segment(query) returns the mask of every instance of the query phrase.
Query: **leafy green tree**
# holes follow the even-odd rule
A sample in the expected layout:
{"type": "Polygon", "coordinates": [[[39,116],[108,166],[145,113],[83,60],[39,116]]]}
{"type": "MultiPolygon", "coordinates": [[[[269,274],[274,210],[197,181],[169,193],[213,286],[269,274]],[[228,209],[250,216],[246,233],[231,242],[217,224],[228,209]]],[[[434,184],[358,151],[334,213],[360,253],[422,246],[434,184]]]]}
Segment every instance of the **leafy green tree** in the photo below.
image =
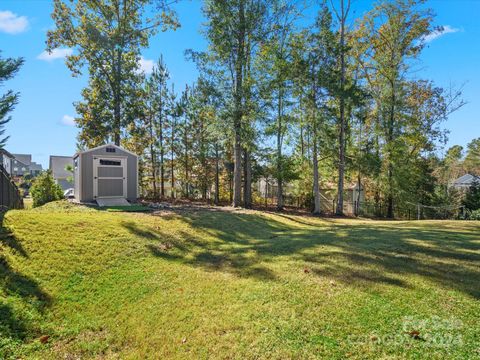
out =
{"type": "Polygon", "coordinates": [[[476,138],[471,141],[467,146],[467,151],[466,156],[464,162],[466,168],[468,172],[475,175],[480,176],[480,138],[476,138]]]}
{"type": "Polygon", "coordinates": [[[177,97],[172,83],[172,89],[168,92],[167,103],[166,131],[165,135],[167,140],[166,149],[170,157],[169,161],[170,169],[169,168],[170,176],[170,198],[173,199],[177,196],[176,185],[176,171],[179,165],[175,163],[179,153],[178,142],[178,131],[177,126],[179,122],[182,110],[180,101],[177,101],[177,97]]]}
{"type": "Polygon", "coordinates": [[[374,116],[376,119],[377,145],[383,159],[382,173],[387,173],[383,189],[386,195],[387,209],[387,217],[393,217],[394,198],[396,193],[395,188],[395,173],[397,161],[404,159],[407,154],[399,150],[404,149],[401,137],[405,124],[404,108],[407,83],[407,75],[413,60],[417,58],[424,46],[422,39],[431,31],[432,13],[427,10],[419,10],[416,5],[423,1],[397,0],[396,1],[379,3],[361,20],[354,39],[356,46],[355,50],[359,64],[369,88],[370,93],[375,100],[374,116]]]}
{"type": "Polygon", "coordinates": [[[339,41],[337,55],[338,60],[339,84],[336,94],[338,99],[339,112],[338,121],[338,185],[337,198],[336,215],[343,215],[343,202],[344,190],[345,168],[346,143],[346,133],[348,125],[348,117],[346,113],[346,103],[348,100],[348,94],[346,85],[347,81],[347,66],[349,51],[346,38],[347,34],[346,24],[351,5],[350,0],[340,0],[339,9],[333,8],[335,14],[339,25],[339,41]]]}
{"type": "Polygon", "coordinates": [[[455,145],[447,150],[444,161],[444,166],[446,170],[447,179],[444,179],[446,184],[450,181],[455,179],[462,175],[462,171],[464,173],[462,159],[463,161],[463,146],[455,145]]]}
{"type": "Polygon", "coordinates": [[[292,39],[295,28],[295,21],[300,17],[301,12],[294,4],[283,1],[274,1],[272,5],[274,7],[273,12],[277,14],[274,18],[269,35],[262,44],[259,53],[259,67],[257,77],[261,83],[259,91],[264,103],[270,110],[266,116],[268,120],[266,131],[266,135],[273,135],[276,143],[276,150],[274,160],[276,167],[275,175],[277,182],[277,209],[282,211],[284,204],[284,194],[283,185],[289,178],[284,173],[289,171],[284,167],[287,157],[283,154],[285,137],[293,120],[289,113],[294,103],[293,92],[292,51],[292,39]]]}
{"type": "Polygon", "coordinates": [[[212,66],[217,68],[218,81],[225,81],[225,91],[229,93],[231,121],[234,147],[233,198],[233,206],[241,206],[242,170],[242,151],[243,145],[242,137],[244,126],[244,119],[248,112],[246,98],[251,85],[248,81],[248,66],[253,63],[255,44],[262,39],[268,7],[266,0],[255,0],[251,1],[241,0],[226,1],[220,0],[207,0],[204,5],[203,11],[207,20],[205,31],[209,44],[207,60],[212,66]]]}
{"type": "MultiPolygon", "coordinates": [[[[4,148],[3,147],[8,139],[8,137],[3,137],[5,133],[4,126],[11,120],[11,116],[8,115],[14,108],[18,102],[19,98],[19,93],[15,93],[13,90],[9,90],[0,97],[0,148],[4,148]]],[[[15,59],[11,58],[2,58],[0,55],[0,86],[4,85],[4,82],[14,77],[17,73],[24,62],[22,58],[15,59]]]]}
{"type": "Polygon", "coordinates": [[[32,184],[30,189],[30,193],[33,199],[33,206],[36,207],[43,205],[49,202],[63,199],[63,191],[59,185],[55,183],[51,170],[48,170],[43,172],[32,181],[32,184]]]}
{"type": "Polygon", "coordinates": [[[140,49],[148,46],[148,39],[160,28],[164,31],[179,26],[174,14],[165,0],[115,0],[103,1],[81,0],[74,2],[69,2],[62,0],[54,0],[54,9],[52,15],[56,28],[47,32],[47,50],[51,51],[61,46],[72,48],[75,52],[66,57],[66,63],[73,76],[79,76],[87,65],[90,86],[81,93],[85,101],[77,105],[77,112],[83,117],[76,122],[83,129],[87,129],[87,134],[82,137],[87,143],[92,134],[104,142],[111,138],[119,146],[123,130],[133,121],[131,114],[135,93],[133,89],[142,81],[139,72],[140,49]]]}
{"type": "Polygon", "coordinates": [[[150,169],[153,189],[153,195],[156,199],[158,195],[157,186],[157,177],[159,172],[160,182],[160,196],[165,197],[165,140],[164,135],[166,124],[166,119],[168,112],[169,91],[167,82],[170,76],[162,57],[160,57],[152,73],[146,80],[144,86],[145,95],[143,103],[145,112],[144,112],[146,131],[146,137],[148,140],[148,161],[150,169]]]}
{"type": "Polygon", "coordinates": [[[183,196],[188,199],[191,195],[192,181],[193,152],[193,141],[195,130],[193,124],[197,112],[195,103],[192,99],[194,90],[188,86],[186,86],[181,95],[179,101],[179,122],[177,127],[179,132],[178,156],[177,159],[180,170],[177,178],[181,181],[182,185],[183,196]]]}
{"type": "Polygon", "coordinates": [[[469,210],[472,211],[480,209],[480,182],[475,180],[467,192],[463,201],[463,205],[469,210]]]}
{"type": "Polygon", "coordinates": [[[320,214],[321,210],[320,177],[320,169],[319,162],[331,156],[333,147],[330,141],[333,137],[329,129],[333,117],[331,107],[332,99],[332,85],[337,77],[335,73],[336,61],[336,35],[332,29],[332,15],[327,6],[322,5],[316,19],[315,30],[310,32],[304,31],[294,38],[292,47],[297,50],[292,54],[295,74],[295,93],[299,98],[299,112],[305,114],[305,119],[299,123],[301,128],[300,145],[302,157],[308,154],[312,166],[313,206],[312,210],[314,214],[320,214]],[[307,151],[305,151],[304,141],[307,137],[307,151]]]}

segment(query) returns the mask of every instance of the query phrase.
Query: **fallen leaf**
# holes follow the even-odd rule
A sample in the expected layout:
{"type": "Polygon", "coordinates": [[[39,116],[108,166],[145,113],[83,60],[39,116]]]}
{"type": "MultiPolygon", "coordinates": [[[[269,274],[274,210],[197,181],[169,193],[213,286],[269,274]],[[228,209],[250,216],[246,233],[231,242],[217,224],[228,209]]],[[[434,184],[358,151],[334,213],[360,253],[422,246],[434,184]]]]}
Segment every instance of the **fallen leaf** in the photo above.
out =
{"type": "Polygon", "coordinates": [[[407,332],[408,335],[414,339],[418,340],[421,339],[420,334],[421,333],[417,330],[412,330],[414,331],[407,332]]]}
{"type": "Polygon", "coordinates": [[[304,273],[310,273],[310,269],[308,268],[304,268],[304,273]]]}
{"type": "Polygon", "coordinates": [[[44,335],[40,337],[39,340],[42,344],[43,344],[47,343],[50,337],[49,335],[44,335]]]}

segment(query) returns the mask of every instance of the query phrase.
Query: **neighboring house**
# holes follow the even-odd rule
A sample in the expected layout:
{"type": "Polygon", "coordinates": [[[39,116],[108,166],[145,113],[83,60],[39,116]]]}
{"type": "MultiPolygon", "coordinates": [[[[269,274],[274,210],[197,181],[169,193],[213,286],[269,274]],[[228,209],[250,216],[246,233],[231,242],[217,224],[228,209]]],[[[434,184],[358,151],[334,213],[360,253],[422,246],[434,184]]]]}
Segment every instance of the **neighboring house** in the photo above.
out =
{"type": "Polygon", "coordinates": [[[33,176],[37,176],[43,170],[42,165],[32,161],[32,154],[13,154],[13,158],[11,161],[11,175],[16,177],[20,177],[29,174],[33,176]]]}
{"type": "Polygon", "coordinates": [[[35,162],[31,162],[30,167],[29,165],[30,174],[35,177],[36,176],[38,176],[43,170],[43,169],[42,165],[35,162]]]}
{"type": "Polygon", "coordinates": [[[73,157],[69,156],[50,156],[49,163],[49,168],[56,183],[60,185],[63,190],[67,190],[68,189],[73,188],[73,172],[66,170],[67,166],[73,166],[73,157]]]}
{"type": "Polygon", "coordinates": [[[31,162],[31,161],[26,162],[24,157],[19,158],[18,159],[16,154],[14,154],[14,158],[11,161],[11,175],[15,177],[20,177],[26,175],[24,174],[29,174],[29,166],[31,162]],[[23,161],[19,159],[23,159],[24,161],[23,161]]]}
{"type": "Polygon", "coordinates": [[[469,174],[465,174],[452,182],[451,187],[455,188],[457,190],[461,190],[465,191],[469,189],[475,181],[476,182],[480,185],[480,177],[478,176],[473,175],[469,174]]]}
{"type": "Polygon", "coordinates": [[[4,149],[0,149],[0,165],[2,165],[5,171],[10,175],[11,175],[11,163],[14,158],[14,156],[10,153],[4,149]]]}

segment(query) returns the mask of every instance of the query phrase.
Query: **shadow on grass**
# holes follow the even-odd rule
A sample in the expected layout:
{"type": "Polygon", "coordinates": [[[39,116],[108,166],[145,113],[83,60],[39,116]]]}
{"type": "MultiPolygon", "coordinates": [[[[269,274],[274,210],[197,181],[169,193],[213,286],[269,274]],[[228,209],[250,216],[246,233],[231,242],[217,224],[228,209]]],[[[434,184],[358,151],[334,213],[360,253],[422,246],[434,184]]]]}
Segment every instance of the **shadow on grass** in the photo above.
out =
{"type": "MultiPolygon", "coordinates": [[[[10,266],[5,255],[0,252],[0,282],[1,292],[12,299],[17,298],[24,304],[20,307],[28,308],[33,307],[36,311],[43,312],[45,308],[49,306],[51,302],[49,295],[43,291],[37,282],[33,279],[17,271],[10,266]]],[[[28,322],[11,304],[17,301],[12,302],[0,304],[0,333],[5,337],[22,340],[26,338],[32,330],[28,322]]],[[[0,215],[0,243],[2,248],[10,248],[19,256],[28,258],[28,255],[20,243],[10,231],[3,226],[3,215],[0,215]]]]}
{"type": "Polygon", "coordinates": [[[252,277],[264,280],[275,280],[279,275],[269,269],[268,263],[282,260],[299,262],[299,272],[307,265],[313,275],[331,278],[344,283],[362,286],[376,283],[410,288],[408,275],[419,276],[443,287],[460,291],[478,299],[480,295],[478,283],[480,279],[480,227],[473,227],[471,231],[451,229],[439,223],[436,227],[412,223],[377,223],[353,222],[347,225],[328,220],[320,226],[307,217],[303,218],[281,215],[289,222],[280,222],[273,217],[250,213],[231,213],[215,211],[185,211],[173,216],[192,226],[196,231],[195,236],[178,232],[175,239],[169,238],[160,230],[147,230],[126,226],[130,231],[151,241],[147,246],[153,255],[169,260],[204,268],[211,271],[227,271],[243,277],[252,277]],[[172,242],[172,250],[158,247],[166,241],[172,242]]]}

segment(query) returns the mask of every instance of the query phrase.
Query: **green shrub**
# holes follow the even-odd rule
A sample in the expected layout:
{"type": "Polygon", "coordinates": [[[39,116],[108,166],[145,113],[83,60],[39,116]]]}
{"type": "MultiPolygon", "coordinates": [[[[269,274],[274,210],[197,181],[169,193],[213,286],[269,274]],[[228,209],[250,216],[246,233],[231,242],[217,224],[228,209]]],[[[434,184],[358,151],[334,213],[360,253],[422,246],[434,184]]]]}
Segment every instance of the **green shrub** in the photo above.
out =
{"type": "Polygon", "coordinates": [[[476,181],[474,181],[467,192],[463,201],[463,204],[466,208],[467,209],[472,211],[480,209],[480,184],[476,181]]]}
{"type": "Polygon", "coordinates": [[[33,199],[33,207],[37,207],[49,202],[63,199],[63,191],[59,185],[55,183],[52,174],[50,170],[49,170],[42,173],[34,179],[30,191],[30,193],[33,199]]]}
{"type": "Polygon", "coordinates": [[[469,217],[470,220],[480,220],[480,209],[476,209],[478,210],[474,210],[470,212],[469,217]]]}

